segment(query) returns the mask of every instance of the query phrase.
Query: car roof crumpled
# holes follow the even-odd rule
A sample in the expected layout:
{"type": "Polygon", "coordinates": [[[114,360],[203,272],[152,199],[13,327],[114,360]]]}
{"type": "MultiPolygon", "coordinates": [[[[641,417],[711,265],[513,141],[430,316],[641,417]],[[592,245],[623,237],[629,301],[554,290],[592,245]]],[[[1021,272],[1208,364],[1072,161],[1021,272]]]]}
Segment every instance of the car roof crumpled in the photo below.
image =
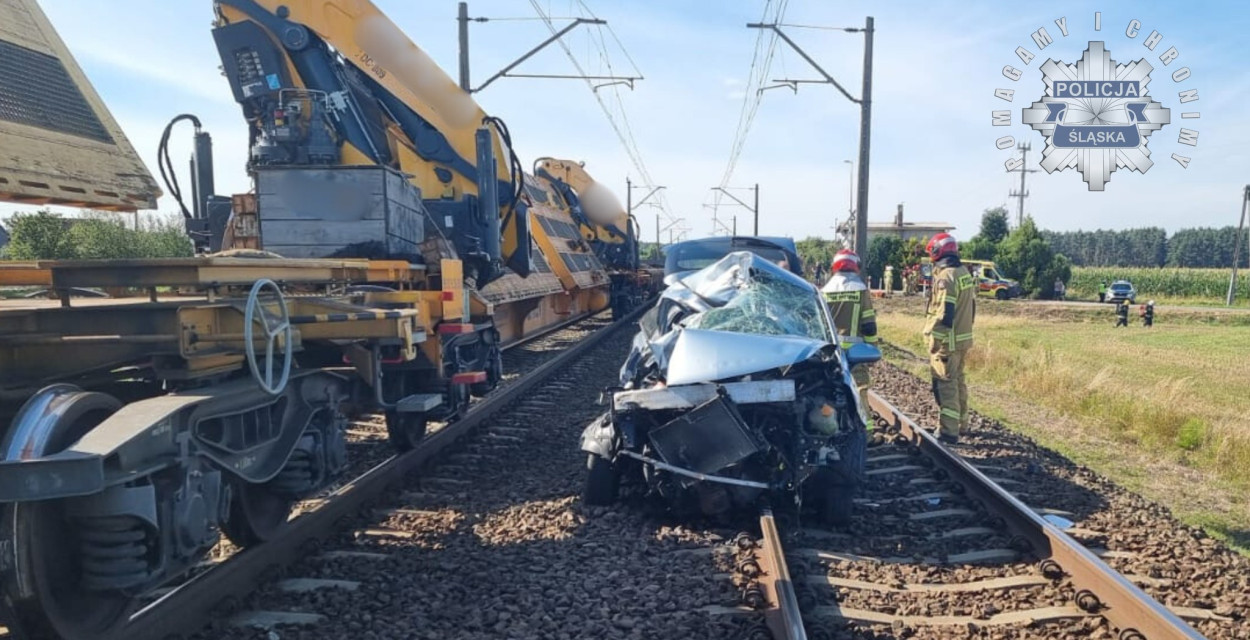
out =
{"type": "Polygon", "coordinates": [[[654,309],[640,323],[642,329],[635,339],[634,348],[621,371],[622,385],[634,379],[641,368],[654,366],[669,385],[708,382],[788,366],[808,359],[833,341],[832,327],[822,297],[814,285],[779,266],[749,251],[732,252],[717,262],[689,275],[665,279],[668,286],[654,309]]]}

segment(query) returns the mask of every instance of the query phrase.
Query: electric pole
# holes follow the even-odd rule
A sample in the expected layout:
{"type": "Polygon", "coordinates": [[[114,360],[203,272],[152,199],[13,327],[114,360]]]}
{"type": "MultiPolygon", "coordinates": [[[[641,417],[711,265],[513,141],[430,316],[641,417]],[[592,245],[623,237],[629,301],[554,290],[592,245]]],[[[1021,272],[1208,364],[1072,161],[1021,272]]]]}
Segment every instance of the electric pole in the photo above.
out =
{"type": "Polygon", "coordinates": [[[856,222],[854,251],[859,255],[867,255],[867,223],[869,188],[871,109],[871,91],[874,21],[870,15],[866,19],[865,30],[865,47],[864,51],[861,108],[858,200],[856,222]]]}
{"type": "Polygon", "coordinates": [[[757,182],[754,186],[754,203],[753,214],[754,218],[753,223],[753,235],[758,236],[759,234],[759,185],[757,182]]]}
{"type": "MultiPolygon", "coordinates": [[[[757,182],[752,189],[754,192],[754,206],[749,205],[729,192],[726,188],[718,187],[714,187],[712,190],[720,192],[732,199],[735,203],[752,212],[754,217],[754,229],[753,234],[759,236],[759,185],[757,182]]],[[[736,225],[732,234],[736,236],[736,225]]]]}
{"type": "Polygon", "coordinates": [[[789,46],[793,49],[814,69],[823,77],[818,80],[792,79],[774,79],[773,82],[781,83],[797,90],[797,86],[802,83],[831,84],[849,100],[860,106],[859,169],[853,249],[862,256],[867,252],[867,223],[869,183],[873,41],[875,30],[873,17],[868,16],[862,29],[849,27],[840,30],[850,33],[865,33],[861,98],[853,96],[780,29],[778,24],[748,23],[746,27],[771,29],[789,46]]]}
{"type": "Polygon", "coordinates": [[[467,2],[460,2],[458,10],[460,88],[469,93],[477,93],[498,79],[506,77],[520,78],[570,79],[605,81],[611,84],[627,84],[632,91],[635,81],[644,79],[640,76],[540,74],[528,74],[512,73],[512,70],[540,51],[581,25],[605,25],[607,21],[596,18],[572,18],[572,22],[542,42],[525,53],[474,89],[471,85],[469,64],[468,28],[470,22],[484,23],[492,19],[485,17],[470,18],[468,14],[467,2]]]}
{"type": "Polygon", "coordinates": [[[1017,229],[1022,225],[1024,214],[1024,200],[1029,195],[1027,191],[1025,182],[1027,173],[1037,172],[1037,169],[1027,169],[1027,154],[1031,149],[1030,143],[1021,143],[1017,145],[1017,149],[1022,151],[1022,162],[1019,169],[1012,169],[1008,172],[1017,171],[1021,173],[1020,188],[1018,192],[1014,191],[1009,193],[1009,196],[1018,198],[1017,229]]]}
{"type": "Polygon", "coordinates": [[[467,2],[460,2],[458,6],[459,41],[459,80],[460,88],[466,92],[470,92],[469,43],[468,39],[469,29],[469,20],[467,2]]]}
{"type": "Polygon", "coordinates": [[[1234,248],[1232,272],[1226,300],[1226,305],[1231,307],[1235,298],[1237,278],[1237,272],[1240,260],[1240,252],[1244,229],[1247,221],[1247,217],[1250,216],[1250,184],[1244,187],[1242,208],[1234,248]]]}

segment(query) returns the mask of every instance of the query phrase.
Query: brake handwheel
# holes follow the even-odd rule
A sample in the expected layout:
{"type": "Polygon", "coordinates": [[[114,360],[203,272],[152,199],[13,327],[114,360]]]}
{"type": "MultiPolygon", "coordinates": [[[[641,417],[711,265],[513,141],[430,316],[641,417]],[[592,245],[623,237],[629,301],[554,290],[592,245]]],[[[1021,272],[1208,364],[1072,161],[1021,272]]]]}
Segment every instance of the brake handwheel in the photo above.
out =
{"type": "Polygon", "coordinates": [[[247,361],[253,377],[262,390],[271,395],[277,395],[283,392],[289,380],[292,364],[292,331],[288,309],[280,289],[272,280],[263,279],[255,282],[249,293],[245,307],[244,330],[244,344],[247,361]],[[266,288],[271,289],[277,301],[280,314],[276,317],[261,304],[260,293],[266,288]],[[265,343],[264,366],[262,370],[257,354],[255,330],[256,324],[260,324],[265,343]],[[280,338],[283,351],[283,359],[280,376],[275,385],[274,378],[274,359],[275,346],[280,338]]]}

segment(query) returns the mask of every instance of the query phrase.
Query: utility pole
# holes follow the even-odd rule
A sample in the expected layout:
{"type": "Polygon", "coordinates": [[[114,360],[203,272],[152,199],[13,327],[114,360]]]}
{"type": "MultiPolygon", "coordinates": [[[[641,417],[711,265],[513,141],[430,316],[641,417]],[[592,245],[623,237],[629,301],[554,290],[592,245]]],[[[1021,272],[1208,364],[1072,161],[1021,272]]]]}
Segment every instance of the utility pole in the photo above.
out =
{"type": "Polygon", "coordinates": [[[468,39],[469,29],[469,20],[467,2],[460,2],[458,6],[459,41],[459,80],[460,88],[466,92],[471,92],[469,57],[469,43],[468,39]]]}
{"type": "Polygon", "coordinates": [[[649,192],[635,204],[632,200],[632,191],[635,189],[644,189],[649,188],[645,185],[633,185],[631,180],[627,176],[627,213],[632,215],[635,209],[647,203],[647,201],[661,190],[666,189],[666,186],[657,186],[651,187],[649,192]]]}
{"type": "MultiPolygon", "coordinates": [[[[637,204],[633,203],[632,197],[632,193],[635,188],[646,188],[645,185],[633,185],[631,179],[627,176],[626,182],[627,186],[626,192],[627,196],[627,214],[630,220],[636,220],[633,215],[635,209],[643,204],[654,195],[667,187],[661,186],[653,187],[637,204]]],[[[659,216],[657,213],[657,226],[656,235],[657,248],[660,244],[659,216]]],[[[630,222],[630,229],[626,232],[632,235],[632,230],[634,225],[630,222]]],[[[641,236],[642,230],[640,224],[638,226],[638,235],[641,236]]],[[[635,240],[641,244],[641,237],[635,240]]]]}
{"type": "Polygon", "coordinates": [[[846,33],[865,33],[862,88],[860,99],[853,96],[780,29],[778,24],[748,23],[746,27],[771,29],[821,75],[823,79],[774,79],[773,81],[789,86],[797,91],[797,86],[802,83],[831,84],[849,100],[860,105],[859,170],[853,249],[862,256],[867,252],[867,222],[869,187],[869,167],[870,153],[872,70],[874,27],[874,17],[868,16],[863,28],[841,28],[846,33]]]}
{"type": "Polygon", "coordinates": [[[632,201],[632,182],[628,176],[626,180],[627,186],[626,192],[627,196],[627,214],[632,214],[633,210],[632,201]]]}
{"type": "Polygon", "coordinates": [[[736,237],[737,236],[736,227],[736,220],[737,216],[735,215],[733,216],[732,217],[732,235],[736,237]]]}
{"type": "Polygon", "coordinates": [[[469,93],[479,92],[496,80],[506,77],[521,78],[600,80],[606,81],[610,84],[627,84],[632,90],[635,81],[644,79],[640,76],[623,76],[609,75],[605,76],[509,73],[515,68],[546,47],[557,41],[580,25],[606,25],[607,21],[596,18],[574,18],[571,23],[522,55],[474,89],[470,82],[468,34],[469,22],[487,23],[491,18],[482,17],[470,18],[468,14],[467,2],[460,2],[458,10],[460,88],[469,93]]]}
{"type": "Polygon", "coordinates": [[[859,255],[867,255],[867,221],[869,190],[871,111],[871,87],[874,29],[874,18],[870,16],[865,19],[865,45],[863,65],[862,96],[860,103],[861,108],[858,201],[856,216],[855,243],[854,250],[859,255]]]}
{"type": "MultiPolygon", "coordinates": [[[[731,198],[734,202],[753,213],[754,219],[754,235],[759,236],[759,230],[758,224],[759,220],[759,185],[757,182],[752,188],[754,192],[754,206],[749,205],[729,192],[727,188],[717,187],[712,188],[713,191],[718,191],[731,198]]],[[[736,236],[736,225],[732,234],[736,236]]],[[[716,223],[714,213],[714,227],[716,223]]]]}
{"type": "Polygon", "coordinates": [[[1235,298],[1237,278],[1237,273],[1240,260],[1240,255],[1241,243],[1243,236],[1243,230],[1250,215],[1250,184],[1244,187],[1242,208],[1234,248],[1232,272],[1226,300],[1226,305],[1231,307],[1235,298]]]}
{"type": "Polygon", "coordinates": [[[753,235],[758,237],[759,233],[759,185],[757,182],[754,186],[753,230],[753,235]]]}
{"type": "Polygon", "coordinates": [[[1022,151],[1022,162],[1019,169],[1012,169],[1008,172],[1017,171],[1021,173],[1020,188],[1018,192],[1014,191],[1010,192],[1009,196],[1018,198],[1017,228],[1021,227],[1024,215],[1024,200],[1029,195],[1026,189],[1026,177],[1027,173],[1033,173],[1039,171],[1036,169],[1027,169],[1027,154],[1031,149],[1031,144],[1027,143],[1021,143],[1017,145],[1017,149],[1022,151]]]}

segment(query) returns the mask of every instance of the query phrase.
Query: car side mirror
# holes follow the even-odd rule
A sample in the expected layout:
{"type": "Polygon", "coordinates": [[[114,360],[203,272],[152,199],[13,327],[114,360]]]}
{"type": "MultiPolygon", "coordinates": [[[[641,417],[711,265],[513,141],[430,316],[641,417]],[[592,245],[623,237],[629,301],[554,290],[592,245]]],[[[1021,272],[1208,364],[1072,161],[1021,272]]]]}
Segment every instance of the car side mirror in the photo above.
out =
{"type": "Polygon", "coordinates": [[[857,343],[851,345],[846,351],[848,364],[853,367],[862,364],[870,364],[881,360],[881,353],[878,347],[874,345],[865,343],[857,343]]]}

